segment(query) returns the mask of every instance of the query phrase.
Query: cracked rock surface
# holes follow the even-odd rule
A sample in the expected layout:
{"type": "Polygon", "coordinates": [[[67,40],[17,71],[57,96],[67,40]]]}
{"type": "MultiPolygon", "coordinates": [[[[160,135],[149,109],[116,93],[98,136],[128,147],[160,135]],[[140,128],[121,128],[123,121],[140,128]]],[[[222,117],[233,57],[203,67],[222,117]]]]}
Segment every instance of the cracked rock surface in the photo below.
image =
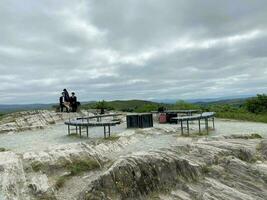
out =
{"type": "Polygon", "coordinates": [[[156,128],[130,130],[120,133],[118,138],[107,140],[102,139],[92,142],[87,141],[60,145],[46,150],[17,153],[10,151],[0,152],[0,199],[11,200],[21,200],[50,199],[57,200],[102,200],[115,199],[122,200],[133,199],[164,200],[168,199],[187,200],[191,199],[202,200],[267,200],[267,139],[250,139],[242,136],[238,137],[225,136],[215,137],[180,137],[174,128],[165,126],[162,130],[158,125],[156,128]]]}

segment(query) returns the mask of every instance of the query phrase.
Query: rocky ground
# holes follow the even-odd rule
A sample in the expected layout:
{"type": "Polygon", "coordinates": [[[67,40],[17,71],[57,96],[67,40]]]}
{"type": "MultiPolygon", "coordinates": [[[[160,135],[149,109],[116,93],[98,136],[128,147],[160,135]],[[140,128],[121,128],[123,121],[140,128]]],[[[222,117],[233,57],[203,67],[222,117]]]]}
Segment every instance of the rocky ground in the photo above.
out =
{"type": "Polygon", "coordinates": [[[84,113],[62,113],[53,111],[43,110],[39,110],[37,111],[27,111],[12,113],[7,115],[2,119],[0,121],[0,134],[3,133],[18,132],[27,130],[31,130],[45,128],[45,127],[67,119],[82,115],[84,113]]]}
{"type": "Polygon", "coordinates": [[[169,199],[186,200],[190,199],[225,200],[256,200],[267,200],[267,140],[259,138],[255,135],[249,136],[189,137],[180,137],[172,127],[162,126],[156,126],[155,128],[132,130],[120,134],[107,140],[102,139],[86,142],[63,145],[43,151],[20,153],[9,151],[0,152],[0,199],[14,200],[18,199],[24,200],[43,199],[66,200],[77,199],[81,200],[114,199],[146,199],[150,200],[169,199]],[[146,141],[164,140],[169,140],[167,147],[150,148],[150,146],[158,146],[152,143],[144,143],[146,141]]]}

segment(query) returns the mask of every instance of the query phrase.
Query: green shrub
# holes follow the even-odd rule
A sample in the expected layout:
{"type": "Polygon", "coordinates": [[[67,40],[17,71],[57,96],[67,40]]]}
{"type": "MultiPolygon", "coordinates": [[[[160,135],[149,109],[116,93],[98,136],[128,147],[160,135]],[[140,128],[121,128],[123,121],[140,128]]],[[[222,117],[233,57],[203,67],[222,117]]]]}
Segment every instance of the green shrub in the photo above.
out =
{"type": "Polygon", "coordinates": [[[7,151],[5,148],[1,147],[0,148],[0,152],[4,152],[7,151]]]}
{"type": "Polygon", "coordinates": [[[201,107],[199,105],[188,103],[184,101],[180,100],[181,101],[177,101],[175,105],[174,104],[173,109],[186,110],[196,110],[194,109],[198,110],[201,110],[201,107]]]}
{"type": "Polygon", "coordinates": [[[245,106],[246,108],[249,112],[258,114],[261,113],[267,113],[267,95],[263,94],[258,94],[257,97],[251,98],[246,101],[245,106]]]}
{"type": "Polygon", "coordinates": [[[153,111],[157,111],[158,110],[158,106],[153,104],[147,104],[143,105],[143,106],[136,109],[133,111],[140,113],[149,112],[153,111]]]}

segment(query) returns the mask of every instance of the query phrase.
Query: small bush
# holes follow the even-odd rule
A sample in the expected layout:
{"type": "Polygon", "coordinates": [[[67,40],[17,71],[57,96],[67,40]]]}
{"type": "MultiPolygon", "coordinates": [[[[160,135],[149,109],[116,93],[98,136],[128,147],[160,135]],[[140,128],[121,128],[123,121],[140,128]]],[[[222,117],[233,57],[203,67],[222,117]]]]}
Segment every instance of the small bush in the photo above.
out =
{"type": "Polygon", "coordinates": [[[0,152],[4,152],[7,151],[5,148],[1,147],[0,148],[0,152]]]}

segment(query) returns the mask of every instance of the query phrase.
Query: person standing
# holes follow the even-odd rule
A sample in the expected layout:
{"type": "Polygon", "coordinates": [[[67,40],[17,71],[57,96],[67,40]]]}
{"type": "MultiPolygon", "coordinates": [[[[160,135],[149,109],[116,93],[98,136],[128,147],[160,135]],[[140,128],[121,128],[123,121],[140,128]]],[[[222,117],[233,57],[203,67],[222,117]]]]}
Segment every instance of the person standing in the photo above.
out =
{"type": "Polygon", "coordinates": [[[77,110],[77,97],[76,97],[74,92],[70,93],[73,95],[70,97],[70,104],[72,111],[72,112],[76,112],[77,110]]]}

